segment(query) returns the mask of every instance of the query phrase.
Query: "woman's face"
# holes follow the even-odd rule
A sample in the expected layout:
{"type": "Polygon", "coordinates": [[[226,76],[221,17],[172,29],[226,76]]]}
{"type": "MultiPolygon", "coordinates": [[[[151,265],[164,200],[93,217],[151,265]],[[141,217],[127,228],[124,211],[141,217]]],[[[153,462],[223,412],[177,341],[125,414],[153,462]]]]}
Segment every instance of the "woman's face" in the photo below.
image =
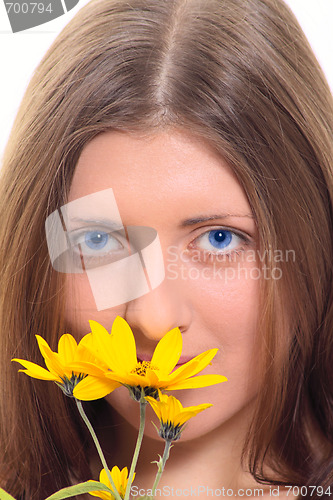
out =
{"type": "MultiPolygon", "coordinates": [[[[101,133],[85,147],[78,162],[70,192],[70,201],[111,188],[121,221],[125,229],[129,227],[147,227],[156,229],[164,259],[165,278],[157,287],[125,303],[97,310],[93,292],[86,274],[69,274],[67,281],[67,319],[73,330],[82,336],[89,331],[88,320],[97,320],[110,331],[114,318],[119,315],[126,319],[134,332],[139,359],[150,359],[157,343],[170,328],[179,327],[183,335],[182,363],[206,350],[217,347],[219,350],[211,365],[202,372],[226,375],[229,381],[219,385],[195,390],[173,391],[185,406],[211,402],[215,405],[190,421],[181,441],[194,438],[219,427],[249,407],[258,389],[256,378],[255,344],[258,315],[259,275],[255,257],[256,239],[256,226],[246,195],[232,171],[219,155],[204,141],[185,133],[173,130],[146,136],[115,132],[101,133]]],[[[101,196],[100,206],[89,221],[86,213],[79,221],[80,242],[87,247],[90,255],[100,252],[119,252],[125,243],[108,234],[107,226],[116,214],[107,213],[111,205],[101,196]]],[[[136,403],[131,401],[125,388],[119,388],[106,398],[132,425],[137,426],[137,412],[129,411],[136,403]]],[[[112,274],[99,273],[100,281],[112,279],[112,274]]],[[[157,438],[154,426],[147,426],[147,433],[157,438]]]]}

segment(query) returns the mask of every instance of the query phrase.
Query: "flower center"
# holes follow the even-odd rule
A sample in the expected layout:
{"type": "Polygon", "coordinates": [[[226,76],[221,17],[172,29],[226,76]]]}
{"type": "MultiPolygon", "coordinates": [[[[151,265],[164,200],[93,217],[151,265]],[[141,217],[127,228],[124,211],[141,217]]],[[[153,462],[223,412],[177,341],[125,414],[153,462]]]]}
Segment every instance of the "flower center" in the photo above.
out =
{"type": "Polygon", "coordinates": [[[143,362],[138,362],[136,366],[131,372],[141,376],[145,376],[147,371],[147,369],[156,370],[159,368],[152,366],[150,361],[141,361],[143,362]]]}

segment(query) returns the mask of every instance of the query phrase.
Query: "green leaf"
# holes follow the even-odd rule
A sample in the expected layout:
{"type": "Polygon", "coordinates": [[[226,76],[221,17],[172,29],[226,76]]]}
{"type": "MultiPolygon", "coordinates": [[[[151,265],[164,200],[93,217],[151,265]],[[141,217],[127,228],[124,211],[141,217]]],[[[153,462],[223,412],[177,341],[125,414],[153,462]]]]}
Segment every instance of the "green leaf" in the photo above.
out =
{"type": "Polygon", "coordinates": [[[0,488],[0,500],[15,500],[15,498],[9,494],[4,490],[0,488]]]}
{"type": "Polygon", "coordinates": [[[163,461],[162,456],[158,454],[159,458],[159,460],[157,461],[150,462],[153,463],[151,464],[156,463],[158,467],[158,471],[161,472],[163,472],[163,461]]]}
{"type": "MultiPolygon", "coordinates": [[[[105,484],[98,482],[93,482],[90,481],[62,489],[48,497],[44,500],[60,500],[70,498],[74,496],[95,491],[105,491],[111,493],[113,492],[105,484]]],[[[8,500],[13,500],[11,499],[13,498],[8,496],[8,500]]],[[[5,496],[3,500],[7,500],[5,496]]],[[[2,497],[0,497],[0,500],[2,500],[2,497]]]]}

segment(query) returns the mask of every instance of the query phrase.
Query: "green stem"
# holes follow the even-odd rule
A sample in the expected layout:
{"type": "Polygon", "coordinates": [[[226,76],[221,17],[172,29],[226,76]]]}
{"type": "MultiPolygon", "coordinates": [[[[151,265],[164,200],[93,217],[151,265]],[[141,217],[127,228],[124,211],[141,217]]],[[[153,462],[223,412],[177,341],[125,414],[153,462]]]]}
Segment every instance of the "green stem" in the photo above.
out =
{"type": "Polygon", "coordinates": [[[133,480],[134,474],[138,459],[141,446],[144,433],[145,421],[146,410],[147,402],[144,398],[144,394],[142,390],[142,393],[140,403],[140,426],[135,449],[130,470],[127,486],[124,498],[124,500],[129,500],[130,491],[133,480]]]}
{"type": "Polygon", "coordinates": [[[104,469],[105,469],[107,476],[109,480],[115,496],[117,500],[122,500],[122,499],[115,485],[113,480],[105,458],[99,442],[96,434],[83,408],[82,403],[80,400],[75,399],[78,410],[89,431],[91,435],[95,445],[101,461],[104,469]]]}
{"type": "Polygon", "coordinates": [[[154,499],[155,493],[160,480],[165,467],[165,464],[169,457],[169,453],[171,445],[171,441],[166,440],[165,443],[164,454],[163,452],[162,462],[158,464],[158,471],[156,475],[152,490],[152,497],[150,498],[154,499]]]}

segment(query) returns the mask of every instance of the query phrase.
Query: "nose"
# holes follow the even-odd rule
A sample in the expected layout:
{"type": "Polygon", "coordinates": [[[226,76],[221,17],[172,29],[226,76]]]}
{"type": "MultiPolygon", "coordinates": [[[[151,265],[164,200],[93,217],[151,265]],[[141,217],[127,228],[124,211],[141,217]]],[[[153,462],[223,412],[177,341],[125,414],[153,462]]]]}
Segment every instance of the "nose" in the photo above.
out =
{"type": "Polygon", "coordinates": [[[181,287],[177,286],[177,281],[173,282],[165,279],[158,287],[146,294],[128,303],[126,309],[125,318],[133,330],[137,330],[148,339],[157,342],[170,330],[178,326],[182,333],[186,332],[190,326],[192,317],[190,304],[183,295],[181,287]]]}

